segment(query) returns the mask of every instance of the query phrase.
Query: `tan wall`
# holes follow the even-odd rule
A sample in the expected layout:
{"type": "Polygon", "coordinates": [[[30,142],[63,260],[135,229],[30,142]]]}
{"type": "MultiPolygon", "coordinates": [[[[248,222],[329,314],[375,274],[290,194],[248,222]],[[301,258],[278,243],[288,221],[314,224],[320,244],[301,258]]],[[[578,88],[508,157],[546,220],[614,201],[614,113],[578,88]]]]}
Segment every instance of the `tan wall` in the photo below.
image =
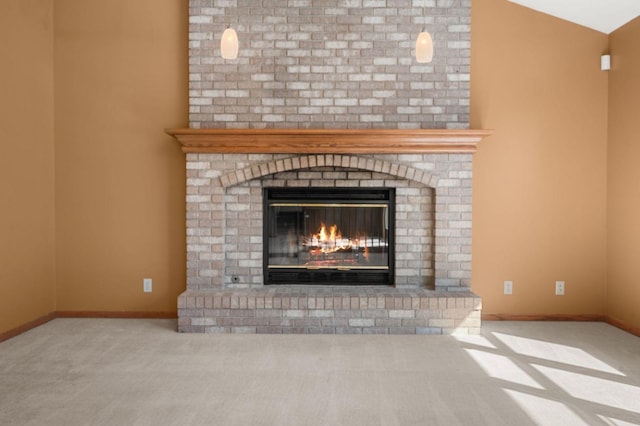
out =
{"type": "Polygon", "coordinates": [[[57,289],[58,311],[153,311],[176,312],[176,296],[185,289],[185,265],[184,200],[185,186],[184,157],[175,141],[163,133],[163,128],[187,126],[188,86],[187,82],[188,8],[186,0],[55,0],[56,219],[58,284],[57,289]],[[153,292],[144,294],[142,284],[144,276],[153,279],[153,292]]]}
{"type": "Polygon", "coordinates": [[[0,272],[0,334],[47,314],[55,310],[54,189],[53,102],[53,5],[52,0],[8,0],[0,2],[0,54],[2,64],[0,83],[0,139],[3,143],[0,158],[0,272]]]}
{"type": "Polygon", "coordinates": [[[604,314],[603,299],[606,275],[606,190],[607,74],[599,70],[599,57],[607,50],[608,36],[525,8],[503,0],[474,0],[472,6],[472,40],[471,101],[472,127],[496,129],[496,134],[482,142],[474,160],[473,245],[473,290],[483,297],[483,314],[604,314]],[[560,298],[554,294],[555,280],[566,281],[566,295],[560,298]],[[514,280],[513,296],[502,295],[503,280],[514,280]]]}
{"type": "Polygon", "coordinates": [[[610,45],[612,60],[612,69],[610,73],[609,108],[608,192],[608,267],[607,312],[610,317],[624,323],[628,326],[640,329],[640,264],[639,260],[640,248],[640,144],[638,138],[638,120],[640,108],[640,23],[640,17],[611,34],[610,45]]]}
{"type": "MultiPolygon", "coordinates": [[[[187,0],[55,0],[55,41],[52,45],[52,1],[13,0],[0,5],[0,36],[13,42],[0,45],[1,57],[15,59],[1,81],[0,114],[10,125],[0,129],[6,145],[0,169],[2,197],[13,201],[0,212],[3,241],[0,247],[0,332],[52,311],[54,305],[53,137],[55,133],[57,309],[81,311],[175,311],[177,294],[185,289],[184,158],[175,142],[161,132],[163,127],[187,125],[187,0]],[[142,278],[154,278],[154,293],[142,293],[142,278]],[[55,52],[55,109],[53,102],[52,46],[55,52]],[[39,165],[36,175],[25,166],[39,165]]],[[[472,126],[497,129],[496,135],[482,142],[475,159],[474,210],[473,289],[484,298],[484,313],[539,314],[604,314],[606,205],[607,74],[599,71],[599,55],[607,50],[607,36],[529,10],[502,0],[474,0],[472,11],[472,126]],[[567,281],[567,296],[553,296],[553,283],[558,278],[567,281]],[[502,296],[502,280],[514,280],[514,296],[502,296]]],[[[632,191],[621,183],[612,187],[611,246],[624,255],[624,275],[610,274],[609,312],[638,324],[630,299],[639,293],[631,278],[633,246],[625,233],[634,226],[631,209],[615,207],[627,200],[615,193],[632,191]],[[616,231],[618,222],[627,224],[623,231],[616,231]]],[[[627,161],[625,131],[622,124],[611,127],[615,145],[608,154],[627,161]]],[[[615,96],[622,77],[613,79],[612,108],[624,108],[639,96],[615,96]]],[[[618,32],[620,50],[634,37],[618,32]]],[[[634,177],[631,164],[623,177],[610,176],[612,182],[634,177]]]]}

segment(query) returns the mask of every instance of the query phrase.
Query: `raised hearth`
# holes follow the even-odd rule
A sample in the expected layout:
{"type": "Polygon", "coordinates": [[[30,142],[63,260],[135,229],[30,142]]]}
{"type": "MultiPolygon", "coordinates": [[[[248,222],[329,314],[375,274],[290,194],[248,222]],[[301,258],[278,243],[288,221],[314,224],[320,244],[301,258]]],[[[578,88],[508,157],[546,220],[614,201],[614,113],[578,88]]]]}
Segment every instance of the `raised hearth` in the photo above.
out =
{"type": "Polygon", "coordinates": [[[400,289],[384,287],[296,286],[266,286],[261,288],[245,289],[222,289],[184,292],[178,300],[178,308],[181,313],[179,320],[180,332],[219,333],[331,334],[477,334],[480,329],[481,298],[469,292],[439,292],[423,289],[400,289]]]}

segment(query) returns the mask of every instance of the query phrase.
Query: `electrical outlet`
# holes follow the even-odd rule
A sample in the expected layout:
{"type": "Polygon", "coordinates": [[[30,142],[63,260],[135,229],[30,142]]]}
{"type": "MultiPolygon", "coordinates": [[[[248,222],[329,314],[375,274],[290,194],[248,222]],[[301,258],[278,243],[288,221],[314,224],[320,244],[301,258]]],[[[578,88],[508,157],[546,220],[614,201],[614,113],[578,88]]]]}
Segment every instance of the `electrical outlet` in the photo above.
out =
{"type": "Polygon", "coordinates": [[[511,281],[504,281],[504,288],[503,286],[504,293],[505,295],[509,295],[513,294],[513,282],[511,281]]]}
{"type": "Polygon", "coordinates": [[[556,281],[555,286],[555,294],[558,295],[564,295],[565,293],[565,282],[563,281],[556,281]]]}
{"type": "Polygon", "coordinates": [[[146,292],[152,292],[152,279],[150,278],[144,278],[143,281],[143,291],[146,292]]]}

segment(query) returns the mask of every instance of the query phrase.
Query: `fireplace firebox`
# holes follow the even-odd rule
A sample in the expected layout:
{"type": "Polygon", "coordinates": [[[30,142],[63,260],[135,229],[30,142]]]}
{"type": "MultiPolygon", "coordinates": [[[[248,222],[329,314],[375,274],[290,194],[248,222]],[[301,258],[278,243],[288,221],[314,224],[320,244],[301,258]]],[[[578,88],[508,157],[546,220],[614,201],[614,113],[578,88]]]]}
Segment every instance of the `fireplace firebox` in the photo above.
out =
{"type": "Polygon", "coordinates": [[[395,193],[393,188],[266,188],[263,195],[264,203],[264,266],[264,284],[315,284],[338,285],[392,285],[394,274],[394,208],[395,193]]]}

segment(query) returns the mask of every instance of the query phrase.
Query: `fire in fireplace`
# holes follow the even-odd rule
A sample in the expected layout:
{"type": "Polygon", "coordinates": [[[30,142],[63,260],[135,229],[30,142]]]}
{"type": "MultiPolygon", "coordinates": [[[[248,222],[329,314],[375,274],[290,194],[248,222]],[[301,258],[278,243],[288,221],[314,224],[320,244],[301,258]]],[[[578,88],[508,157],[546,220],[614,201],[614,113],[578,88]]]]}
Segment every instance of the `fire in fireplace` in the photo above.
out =
{"type": "Polygon", "coordinates": [[[265,284],[328,284],[351,285],[393,285],[394,227],[394,202],[395,194],[393,188],[353,188],[265,188],[264,193],[264,274],[265,284]]]}

